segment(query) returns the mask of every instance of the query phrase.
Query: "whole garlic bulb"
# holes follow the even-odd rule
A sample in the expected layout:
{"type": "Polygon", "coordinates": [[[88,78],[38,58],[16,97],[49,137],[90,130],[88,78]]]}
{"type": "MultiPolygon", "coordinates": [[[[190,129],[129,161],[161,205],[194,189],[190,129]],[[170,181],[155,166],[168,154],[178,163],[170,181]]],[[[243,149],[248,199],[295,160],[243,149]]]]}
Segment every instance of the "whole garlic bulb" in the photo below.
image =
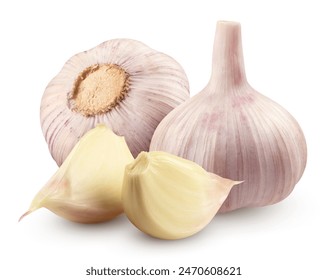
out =
{"type": "Polygon", "coordinates": [[[225,212],[244,207],[250,207],[263,206],[276,203],[287,197],[301,177],[306,165],[307,153],[306,142],[300,127],[294,118],[283,108],[275,102],[254,90],[247,82],[244,67],[241,38],[241,28],[239,23],[220,21],[217,24],[213,55],[212,76],[207,86],[198,94],[179,106],[166,116],[157,128],[151,142],[150,151],[162,150],[194,161],[202,166],[208,171],[233,180],[245,180],[240,186],[232,190],[219,212],[225,212]]]}
{"type": "Polygon", "coordinates": [[[51,153],[57,164],[61,165],[78,140],[98,123],[103,123],[109,126],[116,134],[124,136],[132,154],[136,156],[141,151],[148,151],[151,138],[158,124],[171,110],[184,101],[189,98],[189,86],[187,78],[183,69],[175,60],[167,55],[154,50],[138,41],[127,39],[114,39],[103,43],[90,50],[77,54],[68,60],[58,75],[48,84],[41,101],[41,114],[40,114],[42,130],[51,153]]]}

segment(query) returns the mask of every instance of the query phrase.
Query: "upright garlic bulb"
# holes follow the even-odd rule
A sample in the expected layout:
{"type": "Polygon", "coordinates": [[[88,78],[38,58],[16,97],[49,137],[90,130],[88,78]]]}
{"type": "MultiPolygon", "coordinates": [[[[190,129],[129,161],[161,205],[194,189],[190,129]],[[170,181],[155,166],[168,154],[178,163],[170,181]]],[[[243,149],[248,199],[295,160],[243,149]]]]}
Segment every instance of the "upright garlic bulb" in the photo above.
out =
{"type": "Polygon", "coordinates": [[[77,54],[68,60],[58,75],[50,82],[45,91],[41,103],[41,122],[42,130],[51,153],[57,164],[61,165],[78,140],[98,123],[105,123],[117,134],[125,137],[127,143],[133,155],[137,156],[140,151],[148,151],[151,138],[155,129],[160,121],[175,107],[189,98],[189,85],[185,73],[179,64],[169,56],[154,50],[138,41],[127,39],[115,39],[103,43],[92,49],[77,54]]]}
{"type": "Polygon", "coordinates": [[[124,211],[132,223],[142,231],[154,237],[164,239],[178,239],[190,236],[200,231],[211,221],[226,198],[232,187],[241,182],[235,182],[205,171],[202,167],[191,161],[163,152],[141,152],[135,160],[126,167],[122,190],[122,200],[124,211]]]}
{"type": "Polygon", "coordinates": [[[106,221],[111,219],[123,212],[121,197],[121,191],[125,166],[134,160],[123,137],[119,137],[103,124],[98,124],[95,128],[86,133],[75,146],[64,162],[58,170],[41,190],[37,194],[33,200],[29,209],[21,218],[38,209],[44,207],[64,218],[75,222],[86,223],[94,223],[106,221]]]}
{"type": "Polygon", "coordinates": [[[179,106],[166,116],[157,128],[151,142],[150,150],[163,150],[196,162],[209,171],[234,180],[245,180],[240,186],[232,190],[228,198],[220,209],[221,213],[244,207],[262,206],[276,203],[288,196],[302,175],[306,164],[307,152],[305,139],[300,127],[294,118],[283,108],[273,101],[254,90],[247,82],[244,67],[241,38],[241,28],[239,23],[220,21],[217,25],[213,56],[212,76],[207,86],[198,94],[179,106]]]}

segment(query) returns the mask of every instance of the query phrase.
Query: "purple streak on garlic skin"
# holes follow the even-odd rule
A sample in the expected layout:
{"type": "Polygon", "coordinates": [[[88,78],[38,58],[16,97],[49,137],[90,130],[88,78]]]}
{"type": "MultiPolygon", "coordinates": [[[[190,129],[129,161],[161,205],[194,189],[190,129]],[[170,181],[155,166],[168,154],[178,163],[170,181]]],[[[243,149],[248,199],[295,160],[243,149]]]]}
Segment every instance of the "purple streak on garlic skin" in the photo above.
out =
{"type": "Polygon", "coordinates": [[[283,108],[275,102],[254,90],[247,82],[244,65],[241,38],[241,31],[240,24],[232,22],[218,22],[214,45],[212,73],[209,83],[201,92],[179,106],[166,116],[157,128],[151,142],[150,150],[162,150],[194,161],[202,166],[208,171],[233,180],[244,182],[232,190],[219,212],[226,212],[245,207],[254,207],[263,206],[279,202],[288,196],[301,177],[306,165],[307,151],[305,138],[300,127],[295,119],[283,108]]]}
{"type": "Polygon", "coordinates": [[[152,49],[140,42],[127,39],[118,39],[105,42],[92,49],[73,56],[64,66],[58,75],[48,85],[42,98],[40,115],[42,130],[51,153],[57,164],[61,165],[64,160],[77,142],[86,132],[95,127],[96,123],[106,123],[116,134],[124,136],[132,154],[136,156],[140,151],[148,151],[152,135],[159,122],[175,107],[189,98],[189,86],[187,78],[182,68],[175,60],[168,56],[152,49]],[[125,71],[128,76],[127,94],[117,104],[104,113],[85,116],[72,108],[71,100],[78,76],[89,67],[96,65],[117,65],[125,71]]]}

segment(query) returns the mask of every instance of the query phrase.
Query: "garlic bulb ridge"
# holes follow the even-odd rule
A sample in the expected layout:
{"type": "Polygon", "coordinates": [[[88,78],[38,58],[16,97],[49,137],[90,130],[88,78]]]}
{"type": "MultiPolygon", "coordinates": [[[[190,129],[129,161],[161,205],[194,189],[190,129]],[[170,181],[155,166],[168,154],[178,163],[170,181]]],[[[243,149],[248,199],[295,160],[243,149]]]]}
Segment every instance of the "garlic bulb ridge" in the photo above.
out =
{"type": "Polygon", "coordinates": [[[301,177],[305,168],[307,155],[306,142],[302,131],[296,120],[283,108],[275,102],[255,90],[248,84],[245,73],[241,39],[241,28],[239,23],[218,21],[214,44],[212,73],[209,83],[202,91],[173,110],[164,118],[155,131],[151,143],[150,150],[166,151],[196,162],[202,166],[208,171],[236,181],[241,180],[245,181],[238,187],[232,190],[220,211],[225,212],[244,207],[264,206],[278,202],[287,197],[301,177]]]}

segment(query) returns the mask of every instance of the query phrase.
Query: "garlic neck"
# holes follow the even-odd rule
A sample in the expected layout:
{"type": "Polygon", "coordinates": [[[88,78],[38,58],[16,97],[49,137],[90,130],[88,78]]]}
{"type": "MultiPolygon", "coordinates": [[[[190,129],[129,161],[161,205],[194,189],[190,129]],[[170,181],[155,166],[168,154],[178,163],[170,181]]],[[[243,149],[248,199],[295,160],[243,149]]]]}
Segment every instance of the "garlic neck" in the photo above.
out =
{"type": "Polygon", "coordinates": [[[241,33],[241,27],[239,23],[226,21],[219,21],[217,24],[214,45],[213,52],[212,73],[209,85],[217,95],[217,89],[225,89],[225,91],[221,91],[222,94],[227,93],[226,89],[237,87],[247,84],[247,81],[244,66],[241,33]]]}

